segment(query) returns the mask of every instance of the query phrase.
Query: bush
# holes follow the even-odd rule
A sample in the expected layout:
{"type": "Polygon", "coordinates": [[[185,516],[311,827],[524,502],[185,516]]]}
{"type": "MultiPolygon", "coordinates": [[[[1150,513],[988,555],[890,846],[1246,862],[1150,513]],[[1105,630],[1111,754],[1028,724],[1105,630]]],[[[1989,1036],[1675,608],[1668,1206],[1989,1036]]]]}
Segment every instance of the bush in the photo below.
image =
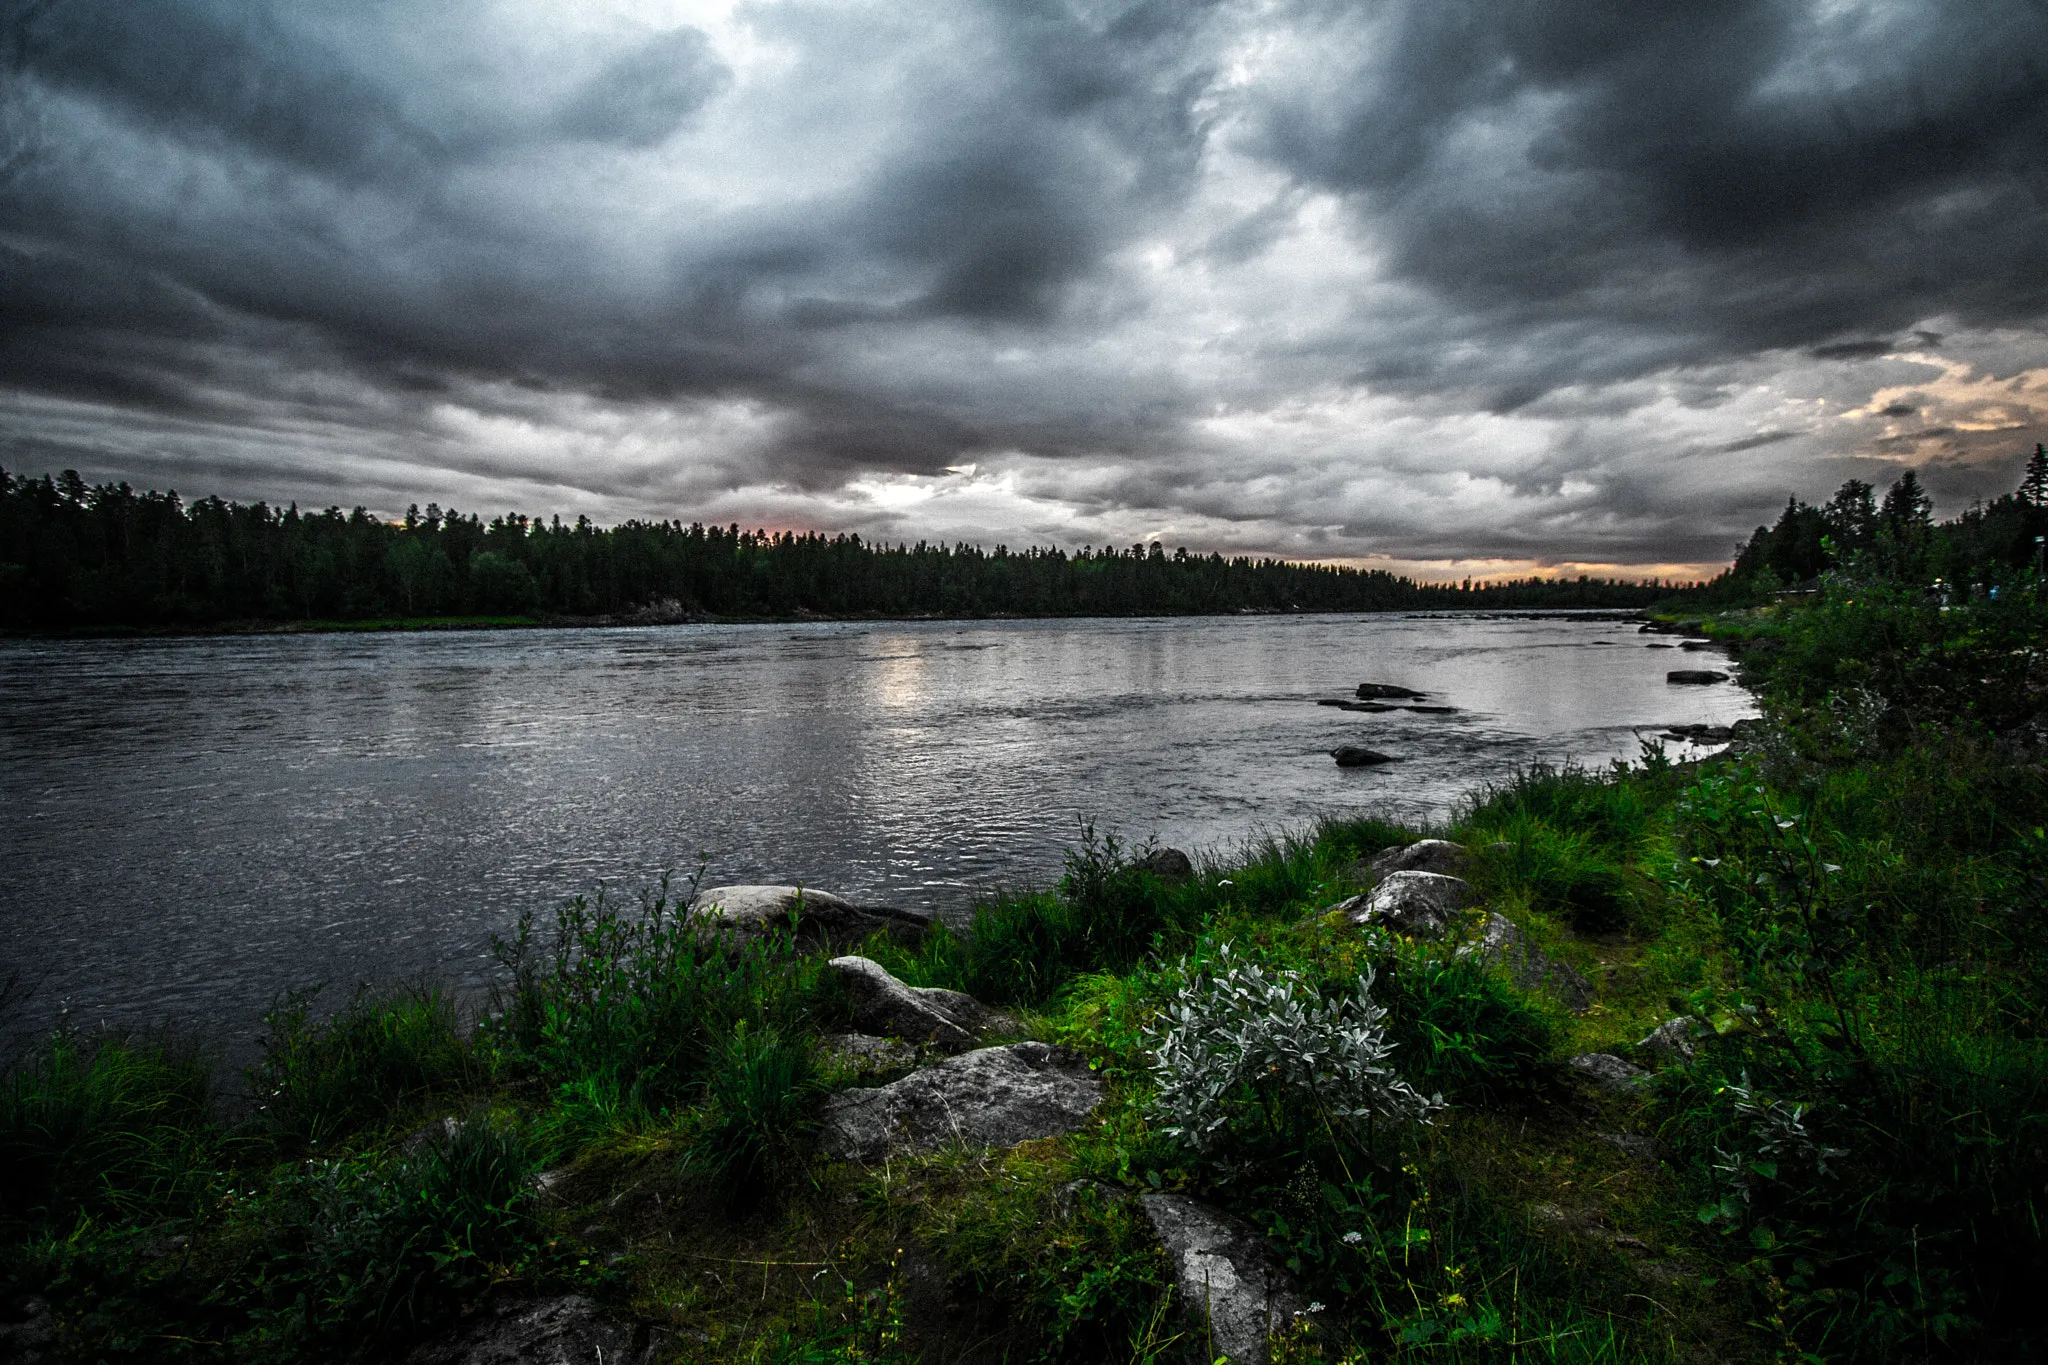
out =
{"type": "Polygon", "coordinates": [[[1526,1094],[1545,1077],[1558,1032],[1552,1016],[1485,964],[1473,958],[1446,957],[1425,947],[1397,948],[1382,959],[1377,994],[1386,1007],[1389,1036],[1394,1040],[1406,1074],[1419,1086],[1440,1090],[1455,1100],[1496,1103],[1526,1094]]]}
{"type": "Polygon", "coordinates": [[[167,1038],[149,1039],[116,1032],[89,1036],[67,1029],[53,1034],[0,1084],[0,1218],[64,1223],[77,1213],[139,1218],[178,1212],[208,1189],[224,1138],[212,1114],[209,1063],[195,1050],[167,1038]]]}
{"type": "Polygon", "coordinates": [[[290,1145],[313,1149],[369,1126],[391,1122],[430,1096],[451,1094],[471,1088],[482,1079],[452,997],[437,987],[419,984],[382,997],[360,987],[347,1005],[323,1023],[315,1021],[310,1008],[316,992],[295,992],[280,998],[267,1013],[262,1059],[251,1073],[262,1124],[274,1137],[290,1145]]]}
{"type": "Polygon", "coordinates": [[[819,1103],[825,1088],[817,1070],[815,1053],[808,1040],[769,1029],[749,1030],[743,1020],[713,1054],[704,1084],[709,1107],[688,1145],[688,1161],[716,1184],[730,1207],[748,1208],[804,1162],[808,1154],[807,1141],[819,1125],[819,1103]]]}

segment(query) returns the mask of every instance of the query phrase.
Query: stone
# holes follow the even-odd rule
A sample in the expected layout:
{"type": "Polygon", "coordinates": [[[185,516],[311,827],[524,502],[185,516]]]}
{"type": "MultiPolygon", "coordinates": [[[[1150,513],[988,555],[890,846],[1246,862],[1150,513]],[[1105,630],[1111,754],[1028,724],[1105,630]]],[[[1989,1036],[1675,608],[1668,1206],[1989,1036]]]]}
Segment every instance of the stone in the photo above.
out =
{"type": "Polygon", "coordinates": [[[1136,864],[1139,868],[1165,880],[1182,880],[1192,877],[1194,870],[1192,862],[1186,853],[1170,847],[1163,847],[1151,851],[1136,864]]]}
{"type": "Polygon", "coordinates": [[[1573,1014],[1584,1013],[1594,1001],[1594,984],[1570,965],[1549,957],[1533,945],[1515,923],[1498,913],[1487,912],[1475,941],[1458,948],[1458,956],[1473,956],[1502,968],[1521,990],[1545,990],[1558,998],[1573,1014]]]}
{"type": "Polygon", "coordinates": [[[543,1300],[498,1300],[446,1336],[418,1347],[407,1359],[409,1365],[587,1365],[600,1359],[608,1365],[638,1365],[651,1359],[656,1346],[647,1327],[612,1315],[586,1296],[573,1294],[543,1300]]]}
{"type": "Polygon", "coordinates": [[[1692,1015],[1681,1015],[1668,1020],[1649,1033],[1635,1044],[1636,1050],[1653,1056],[1663,1065],[1677,1065],[1692,1061],[1695,1053],[1692,1041],[1700,1024],[1692,1015]]]}
{"type": "Polygon", "coordinates": [[[796,935],[802,943],[851,944],[880,929],[902,942],[914,943],[930,930],[930,917],[892,907],[859,907],[833,893],[795,885],[737,884],[700,890],[694,905],[709,927],[746,939],[787,927],[793,909],[797,913],[796,935]]]}
{"type": "Polygon", "coordinates": [[[1157,1193],[1140,1196],[1140,1203],[1171,1262],[1178,1299],[1207,1326],[1204,1359],[1226,1358],[1235,1365],[1267,1365],[1269,1338],[1308,1312],[1308,1307],[1265,1240],[1240,1221],[1185,1196],[1157,1193]]]}
{"type": "Polygon", "coordinates": [[[1403,686],[1381,683],[1368,683],[1359,684],[1354,695],[1361,700],[1400,699],[1420,699],[1429,694],[1403,686]]]}
{"type": "Polygon", "coordinates": [[[1730,677],[1727,673],[1711,670],[1680,669],[1667,672],[1667,683],[1682,685],[1708,685],[1727,681],[1730,677]]]}
{"type": "Polygon", "coordinates": [[[1042,1043],[1028,1042],[980,1049],[921,1070],[883,1087],[844,1091],[826,1100],[820,1142],[825,1153],[844,1160],[873,1162],[895,1152],[931,1151],[955,1141],[972,1146],[1009,1147],[1028,1140],[1069,1133],[1079,1128],[1102,1101],[1102,1084],[1078,1054],[1042,1043]]]}
{"type": "Polygon", "coordinates": [[[1391,756],[1374,750],[1352,745],[1343,745],[1331,751],[1333,757],[1338,767],[1345,768],[1372,766],[1395,761],[1391,756]]]}
{"type": "Polygon", "coordinates": [[[983,1033],[1015,1027],[1014,1021],[963,993],[939,988],[909,987],[871,959],[858,956],[840,956],[827,961],[826,966],[845,986],[853,1003],[852,1021],[859,1032],[934,1046],[949,1052],[962,1052],[976,1045],[983,1033]]]}
{"type": "Polygon", "coordinates": [[[1679,642],[1679,648],[1686,651],[1695,651],[1716,648],[1715,642],[1710,639],[1686,639],[1679,642]]]}
{"type": "Polygon", "coordinates": [[[1612,1054],[1592,1053],[1569,1058],[1567,1065],[1593,1083],[1613,1092],[1627,1094],[1635,1093],[1650,1073],[1612,1054]]]}
{"type": "Polygon", "coordinates": [[[915,1066],[919,1059],[918,1048],[900,1039],[857,1033],[825,1035],[819,1042],[820,1053],[828,1066],[856,1075],[869,1076],[908,1069],[915,1066]]]}
{"type": "Polygon", "coordinates": [[[1469,883],[1457,877],[1421,871],[1396,871],[1385,876],[1373,890],[1334,906],[1351,924],[1383,927],[1411,937],[1440,938],[1454,915],[1475,903],[1477,894],[1469,883]]]}
{"type": "Polygon", "coordinates": [[[1419,871],[1455,876],[1463,872],[1469,863],[1469,854],[1462,845],[1442,839],[1426,839],[1385,850],[1370,860],[1369,868],[1375,876],[1383,877],[1397,871],[1419,871]]]}

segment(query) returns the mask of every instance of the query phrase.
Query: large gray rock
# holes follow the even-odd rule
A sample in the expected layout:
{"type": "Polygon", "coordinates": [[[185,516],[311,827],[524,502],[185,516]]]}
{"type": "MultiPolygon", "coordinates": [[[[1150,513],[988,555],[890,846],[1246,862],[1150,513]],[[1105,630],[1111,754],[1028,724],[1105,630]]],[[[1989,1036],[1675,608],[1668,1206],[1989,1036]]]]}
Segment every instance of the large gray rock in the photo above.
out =
{"type": "Polygon", "coordinates": [[[638,1365],[653,1358],[654,1349],[647,1327],[614,1316],[583,1295],[570,1295],[538,1300],[506,1300],[495,1303],[445,1337],[420,1346],[407,1358],[410,1365],[591,1365],[599,1360],[609,1365],[638,1365]]]}
{"type": "Polygon", "coordinates": [[[1618,1093],[1635,1094],[1650,1074],[1610,1053],[1580,1054],[1569,1059],[1567,1064],[1575,1071],[1600,1087],[1618,1093]]]}
{"type": "Polygon", "coordinates": [[[974,1047],[984,1033],[1016,1028],[1014,1021],[963,993],[937,988],[909,987],[870,958],[842,955],[825,964],[847,988],[853,1002],[853,1023],[861,1032],[926,1044],[957,1053],[974,1047]]]}
{"type": "Polygon", "coordinates": [[[955,1141],[972,1146],[1009,1147],[1025,1141],[1075,1131],[1102,1101],[1102,1085],[1077,1054],[1041,1043],[1029,1042],[977,1050],[922,1070],[886,1086],[842,1092],[826,1101],[820,1142],[827,1154],[846,1160],[873,1162],[891,1153],[929,1151],[955,1141]]]}
{"type": "Polygon", "coordinates": [[[1400,871],[1418,871],[1459,877],[1469,865],[1469,854],[1462,845],[1442,839],[1423,839],[1410,844],[1385,850],[1371,860],[1369,866],[1374,875],[1381,877],[1400,871]]]}
{"type": "Polygon", "coordinates": [[[1182,1303],[1207,1325],[1204,1358],[1226,1357],[1236,1365],[1266,1365],[1269,1336],[1291,1325],[1308,1308],[1265,1240],[1244,1224],[1192,1199],[1174,1194],[1147,1194],[1139,1200],[1173,1265],[1177,1293],[1182,1303]]]}
{"type": "Polygon", "coordinates": [[[792,911],[796,913],[796,937],[803,943],[852,944],[881,928],[902,941],[913,942],[929,929],[930,918],[888,907],[858,907],[834,893],[793,885],[738,884],[707,888],[698,893],[694,906],[710,928],[746,939],[788,927],[792,911]]]}
{"type": "Polygon", "coordinates": [[[1488,912],[1474,941],[1459,948],[1458,956],[1472,955],[1503,968],[1516,985],[1525,990],[1545,990],[1559,998],[1573,1013],[1583,1013],[1593,1002],[1594,988],[1591,982],[1571,966],[1548,956],[1533,945],[1515,923],[1498,913],[1488,912]]]}
{"type": "Polygon", "coordinates": [[[1171,847],[1159,847],[1137,861],[1137,867],[1165,880],[1174,881],[1187,879],[1193,875],[1194,869],[1191,859],[1185,852],[1171,847]]]}
{"type": "Polygon", "coordinates": [[[1477,898],[1473,886],[1457,877],[1422,871],[1398,871],[1389,874],[1369,892],[1350,899],[1335,907],[1354,925],[1383,927],[1411,937],[1440,938],[1454,915],[1474,904],[1477,898]]]}

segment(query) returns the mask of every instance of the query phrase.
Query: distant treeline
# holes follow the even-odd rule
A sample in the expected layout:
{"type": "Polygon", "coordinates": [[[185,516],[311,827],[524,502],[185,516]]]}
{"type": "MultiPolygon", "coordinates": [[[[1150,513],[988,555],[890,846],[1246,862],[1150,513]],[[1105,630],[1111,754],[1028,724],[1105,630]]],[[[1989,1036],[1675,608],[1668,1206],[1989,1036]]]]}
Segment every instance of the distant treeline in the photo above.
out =
{"type": "Polygon", "coordinates": [[[1935,523],[1930,502],[1913,471],[1906,470],[1879,499],[1873,485],[1852,478],[1819,508],[1793,497],[1772,527],[1759,526],[1740,551],[1730,573],[1715,583],[1713,597],[1753,596],[1809,585],[1826,571],[1845,570],[1903,583],[1940,586],[1950,596],[1983,594],[2039,573],[2043,552],[2036,538],[2048,535],[2048,447],[2037,444],[2016,491],[1971,508],[1949,522],[1935,523]]]}
{"type": "Polygon", "coordinates": [[[728,617],[853,616],[1075,616],[1478,608],[1639,607],[1672,594],[1676,584],[1531,579],[1490,585],[1426,585],[1382,571],[1164,550],[1160,545],[1080,550],[872,543],[852,535],[774,533],[669,521],[631,521],[612,528],[511,515],[488,521],[429,505],[394,524],[336,508],[313,512],[133,490],[125,484],[89,486],[74,472],[29,479],[0,471],[0,623],[19,629],[203,627],[233,622],[339,621],[457,616],[624,617],[639,613],[728,617]]]}

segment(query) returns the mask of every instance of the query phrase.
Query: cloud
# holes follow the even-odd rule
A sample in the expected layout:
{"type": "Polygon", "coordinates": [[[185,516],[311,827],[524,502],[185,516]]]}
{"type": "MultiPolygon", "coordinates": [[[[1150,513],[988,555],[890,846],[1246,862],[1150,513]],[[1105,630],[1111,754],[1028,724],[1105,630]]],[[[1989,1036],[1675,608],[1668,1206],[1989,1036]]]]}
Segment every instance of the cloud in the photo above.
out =
{"type": "Polygon", "coordinates": [[[802,0],[614,0],[588,5],[294,7],[264,0],[0,0],[0,451],[11,466],[78,468],[231,495],[350,500],[741,519],[899,535],[1125,543],[1157,534],[1212,548],[1410,564],[1711,563],[1784,500],[1922,463],[1938,497],[1983,496],[2048,429],[2048,63],[2048,11],[2022,0],[1725,0],[1689,7],[1337,0],[907,0],[890,6],[802,0]]]}

